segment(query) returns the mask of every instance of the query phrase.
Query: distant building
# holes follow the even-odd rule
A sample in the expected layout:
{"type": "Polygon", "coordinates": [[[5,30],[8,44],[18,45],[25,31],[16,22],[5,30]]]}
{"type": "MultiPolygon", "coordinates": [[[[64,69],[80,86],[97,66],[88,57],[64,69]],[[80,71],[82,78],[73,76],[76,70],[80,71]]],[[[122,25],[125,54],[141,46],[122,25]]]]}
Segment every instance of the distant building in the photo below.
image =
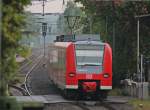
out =
{"type": "Polygon", "coordinates": [[[58,24],[57,23],[58,19],[61,14],[62,13],[45,13],[43,17],[42,14],[43,13],[32,13],[34,16],[36,20],[37,17],[38,21],[37,19],[38,23],[46,22],[47,24],[47,34],[57,34],[58,32],[57,26],[58,24]]]}

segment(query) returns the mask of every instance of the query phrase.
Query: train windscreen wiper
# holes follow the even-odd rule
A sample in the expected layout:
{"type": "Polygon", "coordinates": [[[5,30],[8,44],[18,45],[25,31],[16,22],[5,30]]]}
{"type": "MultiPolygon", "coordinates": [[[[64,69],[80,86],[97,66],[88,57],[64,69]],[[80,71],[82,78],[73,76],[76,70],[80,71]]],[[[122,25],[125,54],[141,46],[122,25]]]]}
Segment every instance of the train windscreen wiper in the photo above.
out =
{"type": "Polygon", "coordinates": [[[79,64],[77,65],[86,66],[101,66],[101,64],[97,63],[99,64],[93,63],[85,63],[83,64],[79,64]]]}

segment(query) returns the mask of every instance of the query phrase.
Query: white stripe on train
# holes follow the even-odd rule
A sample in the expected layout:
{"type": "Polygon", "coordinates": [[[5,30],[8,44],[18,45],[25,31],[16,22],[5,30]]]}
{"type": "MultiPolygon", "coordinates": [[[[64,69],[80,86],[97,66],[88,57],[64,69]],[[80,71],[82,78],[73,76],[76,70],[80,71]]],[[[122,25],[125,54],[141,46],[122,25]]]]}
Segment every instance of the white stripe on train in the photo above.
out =
{"type": "Polygon", "coordinates": [[[66,85],[66,88],[69,89],[78,89],[78,85],[66,85]]]}
{"type": "Polygon", "coordinates": [[[106,90],[112,89],[112,86],[100,86],[100,89],[108,89],[106,90]]]}
{"type": "MultiPolygon", "coordinates": [[[[69,89],[78,89],[78,85],[66,85],[66,88],[69,89]]],[[[107,90],[112,89],[112,86],[100,86],[100,89],[106,89],[107,90]]]]}

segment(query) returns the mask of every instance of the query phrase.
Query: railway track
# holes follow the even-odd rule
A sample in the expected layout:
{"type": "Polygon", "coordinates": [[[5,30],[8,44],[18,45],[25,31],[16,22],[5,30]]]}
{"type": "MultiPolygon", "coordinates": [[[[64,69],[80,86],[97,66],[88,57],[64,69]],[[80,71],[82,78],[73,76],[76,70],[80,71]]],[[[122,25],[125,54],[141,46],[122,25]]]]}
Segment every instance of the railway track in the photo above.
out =
{"type": "Polygon", "coordinates": [[[36,60],[34,64],[27,73],[25,77],[24,86],[25,84],[25,89],[27,93],[29,96],[32,95],[32,91],[30,85],[30,77],[32,73],[32,72],[40,63],[42,59],[42,55],[40,56],[36,59],[36,60]]]}
{"type": "Polygon", "coordinates": [[[14,95],[13,94],[18,96],[19,95],[29,95],[29,93],[27,87],[26,80],[27,82],[27,76],[34,70],[36,66],[39,62],[38,62],[42,57],[44,55],[41,55],[41,49],[33,49],[32,54],[29,58],[25,59],[25,61],[20,64],[20,68],[19,68],[17,77],[21,80],[19,82],[16,86],[16,83],[15,85],[13,84],[9,84],[9,87],[11,91],[10,90],[10,94],[14,95]],[[16,90],[15,91],[15,92],[12,91],[16,90]]]}
{"type": "MultiPolygon", "coordinates": [[[[25,83],[25,88],[27,91],[29,96],[30,95],[41,95],[44,93],[41,93],[41,91],[46,89],[50,87],[48,87],[49,85],[49,80],[47,79],[48,77],[47,72],[45,72],[46,68],[45,67],[46,62],[48,61],[47,57],[47,53],[45,56],[39,56],[36,60],[36,62],[32,67],[27,73],[26,75],[24,85],[25,83]],[[44,77],[42,76],[47,75],[44,77]],[[45,86],[47,84],[46,88],[45,86]],[[45,88],[43,88],[41,87],[45,87],[45,88]],[[38,90],[38,94],[37,92],[38,90]]],[[[48,93],[49,89],[45,91],[47,92],[45,93],[48,93]]],[[[46,52],[48,52],[48,49],[46,49],[46,52]]]]}
{"type": "MultiPolygon", "coordinates": [[[[32,72],[32,74],[30,74],[28,79],[30,79],[26,82],[28,82],[28,86],[32,92],[32,95],[46,95],[53,94],[57,94],[59,91],[51,82],[48,75],[48,71],[47,67],[45,67],[48,62],[47,56],[46,56],[42,58],[42,62],[38,63],[37,67],[32,72]]],[[[49,50],[45,51],[48,52],[48,51],[49,50]]]]}
{"type": "Polygon", "coordinates": [[[133,108],[126,104],[121,104],[115,103],[117,104],[108,103],[104,101],[105,102],[92,101],[86,102],[88,101],[72,101],[74,102],[60,103],[56,103],[46,104],[46,106],[44,110],[63,110],[61,109],[66,110],[71,110],[69,109],[74,110],[133,110],[133,108]]]}
{"type": "Polygon", "coordinates": [[[40,61],[43,55],[41,55],[41,49],[34,49],[32,50],[32,54],[29,58],[28,61],[27,61],[21,66],[19,70],[21,76],[22,75],[26,75],[22,77],[24,77],[24,81],[22,85],[23,85],[23,89],[25,90],[26,95],[31,95],[32,92],[31,91],[29,87],[28,81],[29,79],[29,77],[32,72],[36,67],[40,61]]]}
{"type": "Polygon", "coordinates": [[[20,72],[26,67],[29,65],[29,61],[33,61],[31,60],[35,58],[36,57],[32,54],[29,58],[25,59],[25,61],[23,61],[20,65],[19,72],[20,72]]]}
{"type": "Polygon", "coordinates": [[[116,102],[118,103],[114,102],[116,103],[104,101],[100,101],[98,102],[93,102],[94,104],[91,104],[92,102],[88,102],[90,104],[87,104],[87,102],[84,102],[81,104],[77,104],[82,108],[84,109],[82,110],[133,110],[133,107],[130,105],[126,103],[124,103],[116,102]]]}
{"type": "Polygon", "coordinates": [[[41,50],[39,49],[38,48],[36,52],[35,49],[32,53],[32,55],[23,62],[20,66],[19,71],[20,75],[24,75],[29,72],[27,71],[34,65],[34,61],[35,63],[37,59],[41,54],[41,50]],[[38,50],[39,50],[39,51],[38,52],[38,50]]]}
{"type": "MultiPolygon", "coordinates": [[[[96,102],[94,102],[95,104],[90,105],[92,104],[88,104],[84,102],[80,103],[75,104],[78,106],[83,110],[117,110],[115,109],[108,104],[104,103],[105,102],[99,102],[99,104],[96,104],[96,102]],[[100,105],[100,103],[101,103],[101,104],[100,105]]],[[[90,103],[92,103],[91,101],[90,103]]]]}
{"type": "Polygon", "coordinates": [[[14,89],[15,90],[15,94],[10,94],[13,95],[18,95],[16,96],[21,95],[26,96],[27,94],[26,90],[24,88],[14,85],[10,84],[8,85],[11,90],[14,89]]]}

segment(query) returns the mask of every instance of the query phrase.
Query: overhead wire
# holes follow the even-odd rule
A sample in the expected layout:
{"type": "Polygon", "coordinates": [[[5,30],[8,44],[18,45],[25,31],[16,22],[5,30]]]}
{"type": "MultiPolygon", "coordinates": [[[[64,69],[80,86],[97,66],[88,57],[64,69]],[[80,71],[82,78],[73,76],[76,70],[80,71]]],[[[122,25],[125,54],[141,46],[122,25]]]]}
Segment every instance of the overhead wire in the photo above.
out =
{"type": "MultiPolygon", "coordinates": [[[[32,3],[30,4],[34,5],[38,5],[42,4],[43,0],[35,0],[31,1],[32,3]]],[[[56,0],[44,0],[46,4],[46,2],[52,2],[56,0]]]]}

